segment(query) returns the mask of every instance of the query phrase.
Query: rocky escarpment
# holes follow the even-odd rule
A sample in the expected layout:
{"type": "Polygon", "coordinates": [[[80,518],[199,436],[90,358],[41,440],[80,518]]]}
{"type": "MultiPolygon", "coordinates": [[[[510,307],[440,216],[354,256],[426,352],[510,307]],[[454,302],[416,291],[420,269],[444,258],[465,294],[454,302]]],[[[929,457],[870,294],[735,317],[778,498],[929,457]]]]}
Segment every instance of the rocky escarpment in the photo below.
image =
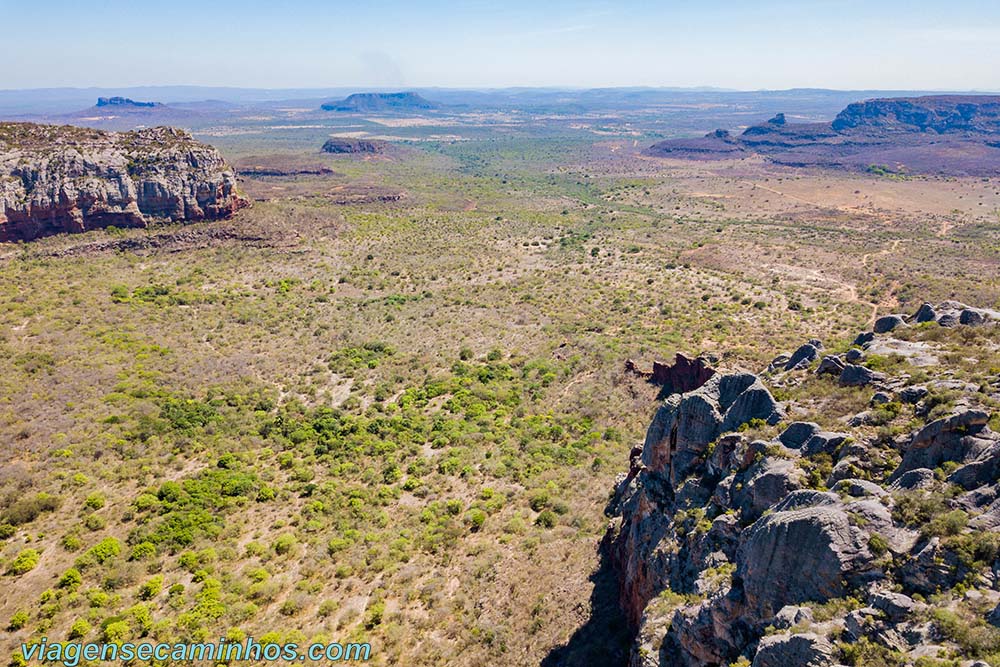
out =
{"type": "Polygon", "coordinates": [[[620,604],[635,633],[631,666],[775,665],[912,664],[922,656],[976,658],[1000,653],[1000,435],[990,427],[1000,403],[1000,313],[949,302],[922,306],[916,314],[880,319],[876,331],[863,332],[849,347],[833,354],[817,339],[775,359],[763,373],[717,372],[695,389],[667,396],[657,410],[642,446],[632,451],[630,471],[618,481],[607,510],[613,520],[602,546],[617,576],[620,604]],[[941,363],[969,340],[981,341],[977,354],[993,355],[985,368],[965,379],[941,363]]]}
{"type": "Polygon", "coordinates": [[[797,167],[823,167],[880,173],[936,173],[954,175],[993,176],[1000,172],[1000,96],[929,96],[916,98],[899,98],[870,100],[849,105],[831,123],[793,123],[780,114],[766,122],[750,127],[737,136],[721,129],[699,138],[666,140],[653,145],[645,152],[651,156],[687,159],[728,159],[758,155],[778,164],[797,167]]]}
{"type": "Polygon", "coordinates": [[[387,142],[380,140],[370,140],[335,137],[326,141],[322,147],[323,152],[335,154],[381,154],[385,152],[388,146],[387,142]]]}
{"type": "Polygon", "coordinates": [[[117,133],[82,128],[5,122],[0,125],[0,241],[30,240],[41,236],[63,232],[79,232],[107,226],[143,227],[156,220],[191,221],[227,218],[248,202],[237,194],[235,175],[215,149],[199,142],[183,131],[164,127],[117,133]]]}
{"type": "Polygon", "coordinates": [[[988,134],[1000,134],[1000,97],[978,96],[929,96],[916,98],[877,99],[851,104],[836,117],[831,126],[834,131],[841,132],[863,128],[892,132],[931,132],[939,134],[968,132],[988,134]]]}

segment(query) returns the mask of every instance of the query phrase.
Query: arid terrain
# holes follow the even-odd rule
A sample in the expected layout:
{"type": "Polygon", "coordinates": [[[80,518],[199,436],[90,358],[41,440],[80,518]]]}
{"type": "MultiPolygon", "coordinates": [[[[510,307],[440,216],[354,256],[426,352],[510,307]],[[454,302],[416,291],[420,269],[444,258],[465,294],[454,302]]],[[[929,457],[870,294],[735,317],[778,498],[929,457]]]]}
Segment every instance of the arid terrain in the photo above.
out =
{"type": "MultiPolygon", "coordinates": [[[[643,370],[678,353],[709,358],[716,368],[761,373],[779,352],[791,353],[812,337],[839,351],[886,313],[913,313],[925,302],[955,300],[982,308],[1000,309],[1000,174],[966,177],[788,167],[754,156],[693,161],[651,156],[647,148],[667,136],[697,136],[736,119],[737,111],[697,106],[568,112],[540,108],[370,110],[332,117],[313,100],[304,108],[188,123],[172,106],[138,108],[139,122],[72,122],[128,130],[163,111],[235,168],[238,190],[254,204],[223,220],[107,228],[0,245],[0,442],[0,654],[16,663],[20,643],[34,637],[120,641],[133,638],[371,641],[375,665],[623,665],[634,630],[619,606],[615,579],[599,556],[609,498],[657,409],[659,388],[625,368],[630,358],[643,370]],[[340,153],[320,151],[329,138],[365,140],[340,153]]],[[[801,414],[832,428],[871,398],[810,381],[771,388],[779,399],[799,401],[801,414]]],[[[959,375],[1000,374],[995,329],[947,349],[959,375]]],[[[847,100],[760,100],[731,125],[752,126],[798,103],[806,120],[829,122],[847,100]]],[[[951,656],[965,657],[959,644],[942,640],[951,656]]]]}

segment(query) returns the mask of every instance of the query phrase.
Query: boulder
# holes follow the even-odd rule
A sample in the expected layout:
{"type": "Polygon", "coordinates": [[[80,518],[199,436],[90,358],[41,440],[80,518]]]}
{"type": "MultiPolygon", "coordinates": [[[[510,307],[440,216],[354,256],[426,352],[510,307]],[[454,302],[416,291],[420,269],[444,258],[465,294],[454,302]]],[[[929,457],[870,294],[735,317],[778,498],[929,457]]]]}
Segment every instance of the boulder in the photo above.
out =
{"type": "Polygon", "coordinates": [[[865,356],[864,351],[856,347],[852,347],[852,348],[848,350],[845,356],[846,361],[850,363],[857,363],[864,359],[865,356]]]}
{"type": "Polygon", "coordinates": [[[874,340],[875,336],[874,332],[869,331],[859,333],[853,342],[853,345],[863,347],[874,340]]]}
{"type": "Polygon", "coordinates": [[[813,614],[811,608],[803,606],[790,605],[786,605],[777,614],[771,624],[776,628],[780,630],[787,630],[797,625],[804,623],[809,623],[813,621],[813,614]]]}
{"type": "Polygon", "coordinates": [[[785,430],[778,436],[778,440],[785,446],[792,449],[798,449],[815,434],[820,432],[821,428],[818,424],[811,422],[793,422],[787,426],[785,430]]]}
{"type": "Polygon", "coordinates": [[[831,487],[840,481],[855,478],[864,471],[864,466],[862,460],[854,456],[840,458],[833,468],[825,483],[831,487]]]}
{"type": "Polygon", "coordinates": [[[873,595],[870,602],[873,607],[883,612],[890,621],[897,622],[909,615],[917,608],[917,603],[911,598],[903,594],[888,591],[884,591],[873,595]]]}
{"type": "Polygon", "coordinates": [[[777,508],[744,531],[737,555],[737,577],[742,580],[746,604],[749,612],[761,618],[772,618],[784,605],[843,597],[852,587],[880,577],[868,547],[868,534],[853,524],[842,504],[824,504],[816,506],[784,511],[777,508]]]}
{"type": "Polygon", "coordinates": [[[885,380],[886,375],[871,370],[863,366],[852,364],[847,364],[843,369],[838,380],[842,386],[864,386],[885,380]]]}
{"type": "Polygon", "coordinates": [[[829,667],[835,664],[834,655],[834,647],[824,638],[812,633],[790,635],[786,634],[778,634],[767,636],[761,639],[751,667],[829,667]]]}
{"type": "Polygon", "coordinates": [[[785,371],[800,369],[807,367],[819,358],[822,343],[817,340],[811,340],[798,348],[792,355],[788,361],[784,366],[785,371]]]}
{"type": "Polygon", "coordinates": [[[906,472],[897,477],[889,487],[889,491],[908,490],[931,488],[937,484],[936,477],[933,470],[926,468],[917,468],[906,472]]]}
{"type": "Polygon", "coordinates": [[[928,390],[925,386],[915,385],[902,389],[899,393],[901,402],[908,404],[915,404],[927,396],[928,390]]]}
{"type": "Polygon", "coordinates": [[[901,326],[905,326],[905,321],[902,315],[894,314],[878,317],[873,326],[873,331],[877,334],[887,333],[901,326]]]}
{"type": "Polygon", "coordinates": [[[892,401],[892,396],[886,392],[880,391],[874,394],[870,400],[870,404],[874,406],[879,405],[883,405],[892,401]]]}
{"type": "Polygon", "coordinates": [[[806,476],[804,471],[791,460],[767,457],[747,470],[747,477],[740,492],[733,493],[733,504],[740,509],[743,522],[748,523],[754,521],[761,516],[763,512],[784,498],[790,493],[802,487],[806,476]]]}
{"type": "Polygon", "coordinates": [[[964,460],[969,461],[964,465],[959,467],[948,476],[947,481],[968,490],[996,483],[1000,476],[1000,437],[990,431],[983,431],[979,433],[979,437],[967,436],[961,440],[966,449],[964,460]]]}
{"type": "Polygon", "coordinates": [[[989,414],[982,410],[968,409],[948,417],[935,420],[918,431],[904,447],[903,460],[891,478],[892,482],[905,472],[919,468],[934,468],[946,461],[954,461],[963,462],[981,454],[988,446],[990,442],[972,437],[984,429],[989,419],[989,414]]]}
{"type": "Polygon", "coordinates": [[[937,312],[931,304],[924,302],[912,318],[913,321],[917,323],[922,323],[936,321],[937,317],[937,312]]]}
{"type": "Polygon", "coordinates": [[[960,324],[972,326],[978,326],[993,322],[1000,320],[1000,312],[992,310],[986,309],[966,308],[961,311],[959,317],[960,324]]]}
{"type": "Polygon", "coordinates": [[[843,371],[846,365],[844,361],[839,356],[833,355],[826,355],[821,361],[816,371],[816,375],[828,374],[837,375],[839,376],[843,371]]]}
{"type": "Polygon", "coordinates": [[[959,325],[962,311],[967,310],[968,306],[960,302],[954,301],[943,301],[935,309],[935,320],[939,325],[947,327],[953,327],[959,325]]]}
{"type": "Polygon", "coordinates": [[[834,454],[838,447],[844,443],[849,437],[847,434],[834,432],[822,431],[811,436],[801,447],[802,454],[806,456],[813,456],[821,453],[834,454]]]}
{"type": "Polygon", "coordinates": [[[866,480],[856,479],[842,479],[835,484],[832,490],[838,493],[843,493],[858,498],[867,496],[882,497],[887,496],[889,493],[877,484],[866,480]]]}

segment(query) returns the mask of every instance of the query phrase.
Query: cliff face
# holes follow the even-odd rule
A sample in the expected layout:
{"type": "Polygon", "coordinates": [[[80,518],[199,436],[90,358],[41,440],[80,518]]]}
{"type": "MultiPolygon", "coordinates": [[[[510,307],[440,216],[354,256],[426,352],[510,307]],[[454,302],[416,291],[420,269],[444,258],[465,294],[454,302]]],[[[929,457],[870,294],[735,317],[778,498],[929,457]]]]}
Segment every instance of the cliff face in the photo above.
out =
{"type": "Polygon", "coordinates": [[[163,127],[119,133],[64,126],[53,126],[24,123],[0,123],[0,241],[28,240],[59,232],[79,232],[107,226],[143,227],[156,220],[191,221],[227,218],[249,203],[237,194],[235,175],[215,149],[199,142],[183,131],[163,127]]]}
{"type": "Polygon", "coordinates": [[[823,356],[821,341],[810,340],[792,354],[779,356],[760,377],[746,372],[712,374],[695,389],[669,395],[658,408],[642,447],[632,451],[629,471],[616,486],[607,512],[614,518],[602,546],[617,576],[620,604],[635,633],[631,667],[705,667],[738,663],[755,665],[911,664],[920,655],[937,655],[938,649],[967,658],[1000,646],[1000,437],[990,429],[991,408],[1000,405],[1000,377],[995,371],[981,384],[961,381],[935,357],[935,344],[912,339],[931,328],[972,326],[992,341],[1000,331],[999,312],[949,302],[924,306],[913,316],[891,315],[877,320],[874,332],[861,333],[848,353],[823,356]],[[868,408],[856,414],[835,415],[836,431],[790,417],[816,408],[775,400],[766,385],[779,386],[791,397],[800,384],[844,392],[851,386],[872,397],[868,408]],[[888,354],[909,360],[895,376],[868,367],[888,354]],[[943,620],[955,617],[972,629],[981,644],[971,644],[943,620]]]}
{"type": "Polygon", "coordinates": [[[935,173],[950,175],[994,176],[1000,172],[1000,96],[930,96],[917,98],[876,99],[848,105],[831,123],[792,123],[781,114],[764,123],[750,127],[737,137],[721,129],[700,138],[666,140],[649,147],[645,154],[659,157],[718,160],[760,155],[777,164],[800,167],[819,167],[864,171],[877,166],[879,172],[935,173]]]}
{"type": "Polygon", "coordinates": [[[858,129],[873,129],[882,131],[951,133],[966,132],[1000,134],[1000,97],[958,96],[929,96],[917,98],[876,99],[852,104],[839,114],[831,125],[834,130],[840,132],[858,129]]]}

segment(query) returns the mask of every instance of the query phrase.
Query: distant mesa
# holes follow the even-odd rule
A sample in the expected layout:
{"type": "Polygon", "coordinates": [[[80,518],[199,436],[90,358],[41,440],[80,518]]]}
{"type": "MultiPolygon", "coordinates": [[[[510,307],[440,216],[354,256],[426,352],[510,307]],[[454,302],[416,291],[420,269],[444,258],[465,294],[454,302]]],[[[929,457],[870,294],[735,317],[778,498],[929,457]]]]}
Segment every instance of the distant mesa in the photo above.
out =
{"type": "Polygon", "coordinates": [[[1000,96],[928,96],[913,98],[874,99],[849,105],[830,123],[789,123],[782,113],[764,123],[750,127],[737,137],[719,129],[700,138],[666,140],[653,145],[645,151],[649,156],[687,159],[724,159],[760,155],[777,164],[799,167],[818,167],[870,172],[876,166],[879,173],[911,173],[982,176],[1000,175],[1000,96]]]}
{"type": "Polygon", "coordinates": [[[99,97],[96,104],[97,107],[115,107],[138,108],[152,108],[163,105],[156,102],[142,102],[133,100],[129,98],[117,96],[111,97],[99,97]]]}
{"type": "Polygon", "coordinates": [[[144,227],[156,221],[191,221],[229,218],[234,212],[250,203],[237,192],[235,174],[214,148],[197,141],[186,132],[165,126],[128,132],[109,132],[86,128],[28,123],[0,123],[0,242],[25,241],[62,232],[80,232],[103,227],[144,227]]]}
{"type": "Polygon", "coordinates": [[[334,137],[326,141],[322,147],[323,152],[335,154],[380,154],[385,153],[388,146],[388,142],[380,140],[345,138],[334,137]]]}
{"type": "Polygon", "coordinates": [[[322,104],[320,108],[327,111],[358,112],[400,111],[411,110],[425,110],[437,108],[438,105],[426,99],[414,92],[400,92],[396,93],[359,93],[353,94],[342,100],[322,104]]]}

